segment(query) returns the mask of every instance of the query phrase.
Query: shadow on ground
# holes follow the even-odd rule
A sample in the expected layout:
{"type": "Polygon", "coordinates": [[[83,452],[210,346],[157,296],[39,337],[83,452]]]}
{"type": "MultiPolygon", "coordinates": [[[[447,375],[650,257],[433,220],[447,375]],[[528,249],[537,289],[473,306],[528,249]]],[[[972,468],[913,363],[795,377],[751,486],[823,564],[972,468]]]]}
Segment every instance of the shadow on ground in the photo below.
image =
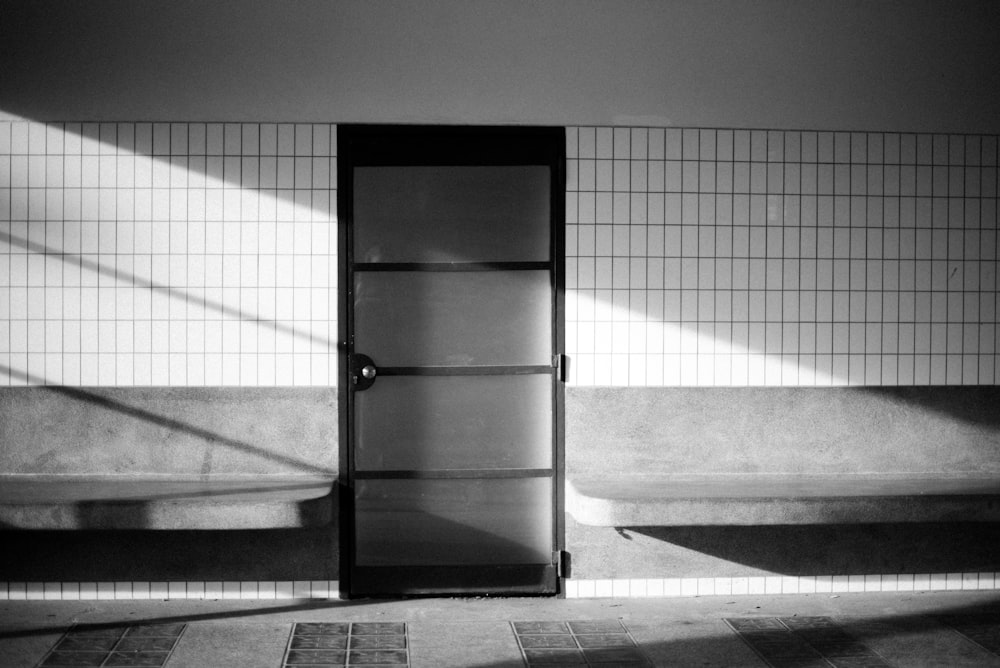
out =
{"type": "Polygon", "coordinates": [[[623,527],[626,539],[630,532],[735,564],[752,567],[768,573],[797,576],[818,574],[988,572],[1000,571],[1000,523],[942,523],[816,525],[669,527],[623,527]]]}
{"type": "MultiPolygon", "coordinates": [[[[992,595],[981,600],[943,601],[938,608],[924,604],[918,612],[890,613],[894,599],[883,602],[871,596],[859,615],[857,606],[843,606],[848,611],[822,611],[858,642],[887,655],[888,665],[925,666],[1000,666],[999,645],[991,640],[1000,635],[1000,599],[992,595]],[[974,627],[985,631],[978,636],[967,629],[974,627]]],[[[795,619],[794,611],[801,608],[793,597],[763,599],[746,597],[727,601],[720,596],[708,614],[693,607],[690,619],[671,609],[671,599],[662,599],[663,609],[624,610],[629,614],[619,617],[654,666],[767,666],[746,643],[724,623],[726,619],[795,619]]],[[[271,607],[159,615],[139,614],[126,602],[108,604],[125,606],[120,617],[87,626],[92,629],[108,629],[130,624],[211,623],[290,625],[294,621],[367,621],[371,620],[434,624],[416,602],[404,615],[389,608],[385,613],[371,609],[384,601],[360,600],[356,601],[297,601],[271,607]],[[378,616],[397,612],[394,619],[378,616]]],[[[484,642],[459,649],[468,657],[463,668],[507,668],[524,664],[510,652],[516,645],[512,631],[508,641],[491,649],[484,642]]],[[[532,619],[489,619],[495,627],[508,621],[565,620],[583,619],[579,601],[564,601],[541,609],[520,605],[513,606],[512,615],[537,615],[532,619]]],[[[12,628],[10,623],[0,630],[0,642],[32,641],[36,648],[52,642],[68,628],[65,622],[12,628]]],[[[460,603],[455,601],[455,615],[441,624],[474,624],[480,619],[463,617],[460,603]]],[[[608,600],[596,610],[607,619],[613,619],[618,607],[608,600]]],[[[10,603],[1,608],[7,616],[21,603],[10,603]]],[[[226,648],[216,648],[215,661],[223,661],[226,648]]],[[[815,613],[817,605],[801,605],[815,613]]],[[[424,658],[413,665],[427,665],[424,658]]],[[[593,615],[592,607],[583,614],[593,615]]],[[[460,665],[452,660],[446,665],[460,665]]]]}

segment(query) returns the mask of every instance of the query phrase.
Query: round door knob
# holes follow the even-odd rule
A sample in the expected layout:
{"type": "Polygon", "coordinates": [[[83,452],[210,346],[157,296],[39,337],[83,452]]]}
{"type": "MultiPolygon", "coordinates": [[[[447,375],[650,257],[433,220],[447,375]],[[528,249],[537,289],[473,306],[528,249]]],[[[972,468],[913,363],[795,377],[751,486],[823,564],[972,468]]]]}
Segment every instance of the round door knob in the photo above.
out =
{"type": "Polygon", "coordinates": [[[364,391],[370,388],[374,384],[377,373],[377,369],[375,361],[363,354],[354,354],[351,358],[351,377],[353,380],[353,386],[355,391],[364,391]]]}

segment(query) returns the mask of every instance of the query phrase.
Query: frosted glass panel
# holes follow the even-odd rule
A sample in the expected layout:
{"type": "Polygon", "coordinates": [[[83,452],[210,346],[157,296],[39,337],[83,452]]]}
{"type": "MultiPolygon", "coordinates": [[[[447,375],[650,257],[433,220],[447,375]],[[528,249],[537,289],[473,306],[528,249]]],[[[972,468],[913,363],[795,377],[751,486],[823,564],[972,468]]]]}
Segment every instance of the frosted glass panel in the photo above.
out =
{"type": "Polygon", "coordinates": [[[355,277],[355,334],[359,352],[370,356],[379,366],[468,365],[547,365],[551,363],[552,348],[550,275],[548,271],[487,271],[483,272],[356,272],[355,277]]]}
{"type": "Polygon", "coordinates": [[[548,468],[552,467],[550,447],[552,431],[552,378],[548,375],[516,375],[512,376],[448,376],[382,377],[368,390],[357,393],[356,450],[356,467],[360,470],[424,470],[494,468],[548,468]]]}
{"type": "Polygon", "coordinates": [[[359,566],[513,564],[535,564],[551,562],[552,529],[551,508],[552,482],[547,478],[522,479],[434,480],[360,480],[356,482],[356,562],[359,566]]]}
{"type": "Polygon", "coordinates": [[[550,169],[542,166],[390,166],[386,167],[355,167],[354,175],[355,262],[545,261],[550,258],[550,169]]]}

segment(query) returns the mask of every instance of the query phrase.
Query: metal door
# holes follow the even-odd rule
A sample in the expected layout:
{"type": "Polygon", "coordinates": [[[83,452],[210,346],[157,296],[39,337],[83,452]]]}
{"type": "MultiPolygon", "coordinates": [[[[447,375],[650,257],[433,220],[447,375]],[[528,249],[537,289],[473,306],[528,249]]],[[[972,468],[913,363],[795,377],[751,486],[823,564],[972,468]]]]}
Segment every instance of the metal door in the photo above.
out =
{"type": "Polygon", "coordinates": [[[561,311],[564,137],[562,129],[341,126],[338,131],[341,240],[342,387],[345,442],[342,479],[345,489],[342,575],[349,595],[465,593],[556,593],[561,535],[561,311]]]}

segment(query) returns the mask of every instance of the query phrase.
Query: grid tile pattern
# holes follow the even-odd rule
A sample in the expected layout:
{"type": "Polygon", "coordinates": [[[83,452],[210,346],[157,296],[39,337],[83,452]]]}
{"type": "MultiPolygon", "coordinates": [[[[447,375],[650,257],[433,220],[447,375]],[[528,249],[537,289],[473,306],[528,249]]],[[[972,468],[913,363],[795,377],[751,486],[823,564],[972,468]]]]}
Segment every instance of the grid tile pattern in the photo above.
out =
{"type": "Polygon", "coordinates": [[[819,668],[888,668],[892,665],[879,654],[856,639],[828,617],[758,618],[731,618],[724,621],[772,668],[801,668],[805,666],[815,666],[819,668]]]}
{"type": "Polygon", "coordinates": [[[574,383],[581,385],[898,385],[996,383],[997,336],[997,136],[970,135],[577,127],[567,128],[567,348],[574,361],[574,383]]]}
{"type": "Polygon", "coordinates": [[[605,665],[646,667],[650,665],[630,634],[618,620],[593,620],[572,622],[511,622],[514,633],[527,666],[541,666],[553,664],[578,666],[605,665]]]}
{"type": "Polygon", "coordinates": [[[329,385],[336,380],[336,133],[331,124],[181,123],[41,123],[0,121],[0,384],[121,385],[329,385]]]}
{"type": "MultiPolygon", "coordinates": [[[[956,572],[950,573],[784,576],[770,576],[565,579],[566,598],[627,598],[715,596],[922,591],[1000,590],[1000,572],[956,572]]],[[[339,581],[209,581],[165,582],[127,581],[123,582],[0,582],[0,600],[75,600],[226,599],[230,600],[323,599],[339,599],[339,581]]]]}
{"type": "Polygon", "coordinates": [[[940,621],[993,654],[1000,657],[1000,615],[994,614],[958,614],[942,617],[940,621]]]}
{"type": "Polygon", "coordinates": [[[566,598],[627,598],[767,595],[920,591],[951,591],[994,590],[1000,588],[1000,574],[992,572],[956,572],[952,573],[924,573],[791,576],[685,577],[649,578],[570,579],[565,582],[566,598]]]}
{"type": "Polygon", "coordinates": [[[165,665],[186,627],[183,623],[119,626],[95,625],[75,625],[59,640],[38,665],[42,668],[69,666],[115,666],[125,668],[165,665]]]}
{"type": "MultiPolygon", "coordinates": [[[[826,385],[993,384],[997,374],[997,136],[585,127],[567,129],[567,343],[578,385],[826,385]]],[[[330,385],[336,380],[335,129],[331,124],[179,123],[40,123],[0,122],[0,314],[0,381],[5,384],[124,385],[330,385]]]]}
{"type": "Polygon", "coordinates": [[[0,582],[0,600],[147,600],[170,599],[207,600],[240,600],[333,599],[339,598],[339,581],[325,581],[150,581],[85,582],[0,582]]]}
{"type": "Polygon", "coordinates": [[[293,627],[282,665],[288,668],[299,666],[351,666],[362,665],[385,666],[409,666],[409,647],[405,623],[377,622],[362,623],[296,623],[293,627]]]}

